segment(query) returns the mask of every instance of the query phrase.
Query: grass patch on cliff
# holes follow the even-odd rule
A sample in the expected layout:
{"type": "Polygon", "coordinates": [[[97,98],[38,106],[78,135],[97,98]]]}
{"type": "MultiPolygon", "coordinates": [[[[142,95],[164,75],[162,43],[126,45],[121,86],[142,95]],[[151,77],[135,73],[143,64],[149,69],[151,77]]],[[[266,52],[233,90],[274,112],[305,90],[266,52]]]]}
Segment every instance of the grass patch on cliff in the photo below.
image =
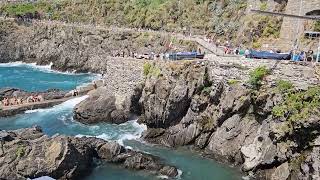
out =
{"type": "Polygon", "coordinates": [[[205,95],[209,95],[212,89],[212,87],[205,87],[202,89],[202,93],[207,94],[205,95]]]}
{"type": "Polygon", "coordinates": [[[235,79],[229,79],[228,82],[229,85],[235,85],[239,83],[240,83],[240,81],[235,79]]]}
{"type": "Polygon", "coordinates": [[[309,119],[308,118],[312,115],[319,116],[320,114],[320,86],[315,86],[317,87],[312,87],[305,91],[289,91],[282,96],[284,96],[284,100],[280,105],[274,106],[272,111],[272,115],[277,118],[285,118],[288,122],[293,123],[300,121],[304,121],[309,119]]]}
{"type": "Polygon", "coordinates": [[[306,160],[307,156],[305,154],[301,154],[301,155],[290,160],[289,164],[293,172],[294,171],[295,173],[299,173],[300,172],[301,164],[306,160]]]}
{"type": "Polygon", "coordinates": [[[283,80],[277,80],[276,85],[277,92],[278,91],[281,93],[285,93],[293,89],[294,88],[293,84],[289,81],[283,80]]]}
{"type": "Polygon", "coordinates": [[[260,66],[258,67],[252,71],[250,73],[249,84],[253,87],[251,88],[258,89],[261,87],[264,77],[268,75],[269,71],[269,69],[265,66],[260,66]]]}
{"type": "Polygon", "coordinates": [[[155,65],[148,62],[146,62],[143,66],[143,73],[145,77],[146,75],[146,77],[150,75],[155,77],[159,77],[161,74],[161,69],[155,66],[155,65]]]}
{"type": "Polygon", "coordinates": [[[17,158],[23,157],[25,154],[25,148],[23,146],[19,146],[16,151],[16,154],[17,158]]]}
{"type": "Polygon", "coordinates": [[[35,13],[37,10],[34,4],[32,3],[18,3],[16,4],[7,4],[3,6],[0,10],[0,11],[5,13],[6,14],[10,16],[20,15],[24,15],[28,13],[35,13]]]}
{"type": "Polygon", "coordinates": [[[209,131],[214,128],[215,124],[215,120],[211,117],[205,116],[203,116],[200,122],[201,126],[203,127],[205,131],[209,131]]]}
{"type": "Polygon", "coordinates": [[[316,21],[314,24],[314,29],[313,27],[314,31],[315,31],[319,32],[320,30],[320,21],[316,21]]]}

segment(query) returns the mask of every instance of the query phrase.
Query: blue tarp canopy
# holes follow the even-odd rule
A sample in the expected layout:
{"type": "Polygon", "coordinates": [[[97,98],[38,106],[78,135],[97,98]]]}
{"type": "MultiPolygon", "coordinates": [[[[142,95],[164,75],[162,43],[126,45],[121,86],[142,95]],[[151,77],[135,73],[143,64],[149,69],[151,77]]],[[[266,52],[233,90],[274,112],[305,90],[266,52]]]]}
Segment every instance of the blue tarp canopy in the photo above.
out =
{"type": "Polygon", "coordinates": [[[248,56],[249,58],[262,59],[268,59],[285,60],[290,60],[291,58],[291,54],[279,53],[273,53],[266,51],[257,51],[251,50],[249,55],[248,56]]]}
{"type": "Polygon", "coordinates": [[[195,56],[199,53],[195,52],[179,52],[175,54],[178,54],[176,55],[187,56],[195,56]]]}
{"type": "Polygon", "coordinates": [[[173,53],[169,54],[169,59],[174,60],[192,59],[202,59],[204,58],[204,54],[200,54],[196,52],[176,52],[178,53],[173,53]]]}

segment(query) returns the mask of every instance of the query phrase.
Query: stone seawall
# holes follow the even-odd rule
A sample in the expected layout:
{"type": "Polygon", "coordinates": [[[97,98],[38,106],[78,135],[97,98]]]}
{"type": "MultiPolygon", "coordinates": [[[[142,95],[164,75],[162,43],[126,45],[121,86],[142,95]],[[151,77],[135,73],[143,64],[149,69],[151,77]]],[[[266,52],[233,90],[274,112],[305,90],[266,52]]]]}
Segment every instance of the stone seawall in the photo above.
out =
{"type": "Polygon", "coordinates": [[[209,61],[211,65],[212,73],[216,78],[224,78],[235,79],[245,81],[249,79],[249,75],[252,70],[260,66],[265,66],[272,71],[270,73],[266,79],[269,83],[274,84],[278,79],[285,80],[292,82],[298,89],[305,89],[310,86],[318,85],[320,82],[319,80],[320,76],[319,72],[320,68],[319,64],[307,63],[296,63],[289,61],[265,60],[251,59],[247,59],[240,57],[209,57],[209,61]]]}
{"type": "Polygon", "coordinates": [[[112,92],[117,96],[118,96],[119,100],[123,101],[125,97],[132,94],[135,88],[144,83],[143,66],[146,61],[147,63],[147,60],[139,60],[127,58],[111,58],[106,61],[104,65],[105,66],[104,77],[104,83],[107,90],[107,91],[112,92]]]}

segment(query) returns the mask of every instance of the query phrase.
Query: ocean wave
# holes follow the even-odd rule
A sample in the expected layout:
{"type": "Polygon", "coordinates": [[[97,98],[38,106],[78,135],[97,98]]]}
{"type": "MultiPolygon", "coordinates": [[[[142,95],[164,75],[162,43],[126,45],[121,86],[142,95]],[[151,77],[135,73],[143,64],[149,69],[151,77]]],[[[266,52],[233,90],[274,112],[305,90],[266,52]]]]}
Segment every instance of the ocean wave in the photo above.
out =
{"type": "Polygon", "coordinates": [[[177,169],[178,173],[178,175],[176,177],[177,179],[181,179],[181,177],[183,173],[183,171],[179,169],[177,169]]]}
{"type": "Polygon", "coordinates": [[[41,109],[29,110],[25,111],[26,114],[37,113],[45,113],[55,111],[55,112],[59,112],[63,110],[69,109],[74,107],[79,103],[84,100],[88,97],[88,95],[84,95],[86,96],[77,97],[64,102],[58,105],[54,106],[50,108],[45,109],[41,109]]]}
{"type": "MultiPolygon", "coordinates": [[[[183,170],[177,169],[178,173],[178,175],[174,178],[177,179],[181,179],[181,176],[183,172],[181,171],[183,170]]],[[[158,176],[157,177],[157,178],[162,179],[169,179],[169,177],[165,175],[160,175],[158,176]]]]}
{"type": "MultiPolygon", "coordinates": [[[[94,137],[106,140],[109,141],[107,140],[115,141],[121,145],[124,146],[124,141],[129,140],[137,140],[141,138],[142,134],[142,132],[146,130],[146,126],[145,125],[141,125],[137,123],[137,120],[133,120],[116,126],[121,126],[134,127],[134,131],[133,133],[131,129],[130,131],[132,132],[126,132],[126,130],[122,129],[114,128],[118,130],[110,133],[104,133],[96,135],[91,135],[79,134],[75,136],[77,137],[94,137]]],[[[93,133],[98,130],[101,130],[102,127],[100,126],[94,125],[96,126],[89,126],[89,128],[91,132],[90,134],[93,133]]]]}
{"type": "Polygon", "coordinates": [[[121,125],[123,125],[129,123],[137,130],[136,132],[132,134],[131,132],[131,134],[127,133],[120,136],[120,137],[117,141],[120,145],[124,145],[124,141],[129,140],[139,140],[137,139],[141,138],[142,134],[147,128],[147,126],[143,124],[140,124],[136,121],[138,120],[131,120],[133,121],[129,121],[121,125]]]}
{"type": "Polygon", "coordinates": [[[38,65],[35,63],[27,63],[20,61],[15,61],[17,62],[1,63],[0,62],[0,67],[16,67],[23,66],[32,68],[43,72],[52,73],[60,74],[73,75],[77,76],[78,75],[83,75],[88,74],[91,76],[90,80],[94,80],[100,78],[101,76],[100,74],[90,73],[92,72],[86,73],[75,73],[75,71],[71,72],[63,72],[51,69],[53,64],[51,61],[49,65],[38,65]]]}
{"type": "Polygon", "coordinates": [[[42,70],[46,70],[50,71],[53,64],[53,63],[48,64],[50,65],[38,65],[35,63],[27,63],[19,61],[15,61],[17,62],[1,63],[0,62],[0,67],[12,67],[27,66],[35,69],[42,70]]]}
{"type": "Polygon", "coordinates": [[[157,177],[157,178],[162,179],[169,179],[169,177],[165,175],[160,175],[158,176],[157,177]]]}

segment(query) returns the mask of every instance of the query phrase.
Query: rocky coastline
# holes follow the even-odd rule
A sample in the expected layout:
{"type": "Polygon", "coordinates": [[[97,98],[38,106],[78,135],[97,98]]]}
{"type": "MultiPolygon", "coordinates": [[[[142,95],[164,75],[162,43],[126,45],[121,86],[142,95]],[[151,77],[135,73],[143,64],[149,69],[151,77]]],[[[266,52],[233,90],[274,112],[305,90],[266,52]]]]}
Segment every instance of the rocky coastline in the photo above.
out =
{"type": "MultiPolygon", "coordinates": [[[[302,65],[286,62],[280,63],[267,60],[259,63],[248,63],[243,65],[230,61],[217,63],[208,61],[199,63],[195,61],[169,62],[145,62],[143,71],[144,83],[138,83],[133,94],[127,95],[121,107],[114,104],[116,97],[106,96],[107,90],[95,94],[95,99],[89,98],[75,109],[75,115],[91,113],[98,117],[102,116],[110,119],[109,123],[117,123],[112,115],[115,111],[122,121],[131,113],[139,116],[139,122],[147,125],[148,129],[143,135],[143,139],[148,142],[174,148],[181,146],[191,146],[200,153],[206,156],[234,166],[238,166],[253,179],[270,179],[274,180],[318,178],[320,172],[313,170],[318,168],[318,161],[316,157],[318,153],[319,123],[319,99],[320,94],[318,68],[307,65],[302,65]],[[252,77],[252,72],[262,67],[269,71],[261,81],[261,87],[257,89],[249,82],[252,77]],[[93,104],[98,104],[101,109],[92,112],[93,104]],[[109,103],[102,103],[105,99],[109,103]],[[298,108],[296,104],[302,104],[298,108]],[[105,112],[109,116],[103,116],[105,112]],[[106,106],[99,105],[101,103],[106,106]]],[[[93,118],[95,123],[100,120],[93,118]]]]}
{"type": "MultiPolygon", "coordinates": [[[[41,64],[53,62],[55,68],[61,70],[75,70],[79,72],[89,71],[96,72],[105,71],[104,82],[105,86],[99,88],[90,94],[88,98],[76,106],[74,110],[74,118],[83,123],[92,124],[103,122],[120,124],[128,120],[134,115],[139,116],[139,122],[147,125],[148,129],[143,135],[143,139],[148,142],[174,148],[181,146],[190,146],[209,157],[230,164],[238,166],[253,179],[279,180],[290,179],[320,179],[319,140],[320,136],[319,101],[320,94],[319,85],[319,67],[314,67],[309,64],[296,64],[288,62],[265,60],[252,61],[238,58],[209,57],[208,61],[181,61],[177,62],[157,61],[144,61],[127,58],[123,59],[107,57],[102,53],[84,51],[85,56],[79,51],[72,53],[66,51],[61,58],[50,58],[53,52],[42,53],[41,48],[25,45],[25,48],[9,42],[10,47],[14,46],[15,51],[4,49],[6,61],[12,61],[23,59],[41,64]],[[260,77],[261,71],[266,71],[265,75],[260,77]],[[31,52],[36,54],[32,56],[26,56],[31,52]]],[[[66,42],[75,42],[74,47],[82,47],[80,39],[74,39],[69,36],[64,36],[66,42]]],[[[45,44],[51,44],[55,42],[56,38],[52,38],[49,33],[45,44]]],[[[39,34],[46,34],[56,29],[43,30],[39,27],[39,34]]],[[[88,46],[86,50],[93,49],[97,46],[88,46]]],[[[18,34],[13,33],[8,37],[13,38],[18,34]]],[[[123,47],[111,44],[110,47],[123,47]]],[[[61,36],[65,31],[59,31],[61,36]]],[[[3,43],[0,48],[4,48],[3,43]]]]}
{"type": "Polygon", "coordinates": [[[0,117],[7,117],[16,115],[24,112],[27,110],[52,107],[53,106],[61,103],[65,101],[66,100],[65,96],[67,95],[67,92],[56,89],[52,89],[42,92],[27,92],[23,90],[15,88],[0,88],[0,101],[1,101],[5,98],[9,98],[9,102],[13,100],[16,98],[22,101],[23,103],[24,104],[10,105],[10,107],[6,107],[1,103],[0,117]],[[27,103],[27,99],[31,96],[36,96],[34,95],[38,95],[44,98],[42,102],[31,103],[27,103]]]}
{"type": "Polygon", "coordinates": [[[89,174],[95,166],[94,162],[97,160],[115,164],[128,169],[143,171],[157,175],[164,175],[170,177],[174,177],[178,175],[177,169],[172,166],[163,164],[159,158],[142,152],[133,151],[122,146],[114,142],[108,142],[100,139],[83,137],[81,138],[70,137],[61,135],[56,135],[49,137],[43,133],[40,127],[32,127],[34,128],[21,129],[13,131],[0,131],[1,142],[0,169],[0,179],[22,179],[35,178],[43,176],[49,176],[56,179],[78,179],[89,174]]]}

